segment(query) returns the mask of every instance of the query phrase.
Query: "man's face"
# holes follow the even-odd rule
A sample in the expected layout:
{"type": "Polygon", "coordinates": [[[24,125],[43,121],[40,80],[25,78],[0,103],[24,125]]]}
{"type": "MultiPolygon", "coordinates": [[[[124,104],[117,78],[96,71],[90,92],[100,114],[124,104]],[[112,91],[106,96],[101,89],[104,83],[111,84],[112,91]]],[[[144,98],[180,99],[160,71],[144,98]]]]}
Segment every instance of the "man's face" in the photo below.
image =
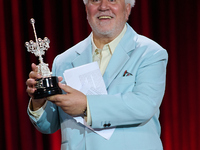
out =
{"type": "Polygon", "coordinates": [[[115,38],[118,34],[119,35],[123,28],[125,24],[128,19],[131,9],[131,8],[130,4],[125,4],[125,0],[88,0],[88,2],[86,5],[87,18],[90,25],[95,35],[100,36],[104,36],[111,37],[115,38]]]}

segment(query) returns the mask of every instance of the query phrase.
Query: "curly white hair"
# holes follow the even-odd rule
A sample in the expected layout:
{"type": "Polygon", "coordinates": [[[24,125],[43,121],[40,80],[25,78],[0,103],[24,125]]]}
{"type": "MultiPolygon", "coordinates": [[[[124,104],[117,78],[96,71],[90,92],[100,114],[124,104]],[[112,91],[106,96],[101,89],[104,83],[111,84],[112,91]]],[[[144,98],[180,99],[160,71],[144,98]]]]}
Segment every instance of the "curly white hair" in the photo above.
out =
{"type": "MultiPolygon", "coordinates": [[[[125,3],[130,3],[131,5],[132,8],[135,4],[135,0],[125,0],[125,3]]],[[[88,0],[83,0],[84,4],[87,4],[88,2],[88,0]]]]}

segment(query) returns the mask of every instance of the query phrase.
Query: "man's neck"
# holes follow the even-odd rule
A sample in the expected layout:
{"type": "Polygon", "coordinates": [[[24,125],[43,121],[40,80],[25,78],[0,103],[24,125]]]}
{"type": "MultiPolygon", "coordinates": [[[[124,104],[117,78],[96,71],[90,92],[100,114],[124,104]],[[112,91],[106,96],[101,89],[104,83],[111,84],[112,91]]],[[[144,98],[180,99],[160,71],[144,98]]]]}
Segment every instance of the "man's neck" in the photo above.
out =
{"type": "Polygon", "coordinates": [[[102,49],[103,49],[104,45],[108,44],[109,43],[115,39],[121,32],[122,30],[120,32],[115,35],[101,35],[95,34],[93,31],[93,40],[97,48],[102,49]]]}
{"type": "Polygon", "coordinates": [[[103,49],[104,45],[108,44],[109,43],[113,40],[115,39],[113,38],[99,37],[97,37],[93,36],[93,40],[97,48],[102,49],[103,49]]]}

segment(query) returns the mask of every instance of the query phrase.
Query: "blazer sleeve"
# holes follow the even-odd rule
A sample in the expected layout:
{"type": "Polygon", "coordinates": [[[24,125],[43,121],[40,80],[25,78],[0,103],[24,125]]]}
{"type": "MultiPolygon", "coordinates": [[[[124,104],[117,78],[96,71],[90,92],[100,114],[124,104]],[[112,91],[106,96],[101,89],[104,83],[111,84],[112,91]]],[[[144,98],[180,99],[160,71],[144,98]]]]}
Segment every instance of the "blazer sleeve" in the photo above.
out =
{"type": "Polygon", "coordinates": [[[58,114],[58,110],[56,105],[50,102],[47,102],[46,108],[45,109],[43,113],[39,119],[37,120],[32,116],[28,110],[27,111],[27,112],[32,123],[37,129],[38,130],[43,133],[46,134],[50,134],[56,132],[59,128],[60,130],[60,124],[58,114]]]}
{"type": "MultiPolygon", "coordinates": [[[[50,134],[56,132],[59,128],[60,130],[60,122],[58,108],[56,105],[48,101],[43,113],[40,117],[39,119],[36,119],[34,116],[33,117],[27,109],[27,112],[32,123],[37,129],[38,130],[43,133],[46,134],[50,134]]],[[[53,67],[52,66],[53,75],[55,75],[55,65],[57,58],[57,56],[54,60],[53,67]]]]}

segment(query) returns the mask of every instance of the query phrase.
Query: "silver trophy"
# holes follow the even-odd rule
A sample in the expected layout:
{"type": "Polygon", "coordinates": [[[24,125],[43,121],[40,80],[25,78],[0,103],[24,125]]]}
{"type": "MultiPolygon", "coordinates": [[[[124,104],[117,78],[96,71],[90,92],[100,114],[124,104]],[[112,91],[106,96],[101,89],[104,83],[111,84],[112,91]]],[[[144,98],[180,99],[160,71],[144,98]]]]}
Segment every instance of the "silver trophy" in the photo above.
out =
{"type": "Polygon", "coordinates": [[[36,42],[35,42],[31,40],[30,41],[25,43],[25,47],[27,48],[27,51],[32,53],[36,55],[35,56],[39,57],[39,62],[40,62],[38,66],[38,73],[41,74],[42,78],[36,80],[37,82],[35,86],[37,90],[35,91],[34,95],[34,99],[38,99],[47,97],[53,95],[58,94],[62,94],[62,90],[59,88],[58,83],[58,78],[55,76],[51,76],[52,72],[51,74],[49,67],[48,69],[48,64],[44,63],[43,60],[42,55],[46,54],[45,53],[45,49],[47,51],[50,46],[49,47],[50,40],[46,37],[42,40],[41,38],[37,38],[37,36],[35,28],[35,21],[32,17],[32,19],[30,19],[30,23],[32,24],[36,42]]]}

